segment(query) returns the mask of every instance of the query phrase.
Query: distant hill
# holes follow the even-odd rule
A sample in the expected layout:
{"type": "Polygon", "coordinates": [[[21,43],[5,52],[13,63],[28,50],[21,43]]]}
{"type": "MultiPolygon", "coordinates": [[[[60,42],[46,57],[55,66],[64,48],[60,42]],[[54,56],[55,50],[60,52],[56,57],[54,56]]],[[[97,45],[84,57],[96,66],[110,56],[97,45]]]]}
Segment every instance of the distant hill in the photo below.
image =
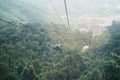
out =
{"type": "Polygon", "coordinates": [[[8,21],[21,22],[40,22],[44,21],[43,17],[44,18],[43,14],[45,14],[44,11],[29,5],[30,4],[26,4],[18,0],[0,0],[0,18],[8,21]]]}

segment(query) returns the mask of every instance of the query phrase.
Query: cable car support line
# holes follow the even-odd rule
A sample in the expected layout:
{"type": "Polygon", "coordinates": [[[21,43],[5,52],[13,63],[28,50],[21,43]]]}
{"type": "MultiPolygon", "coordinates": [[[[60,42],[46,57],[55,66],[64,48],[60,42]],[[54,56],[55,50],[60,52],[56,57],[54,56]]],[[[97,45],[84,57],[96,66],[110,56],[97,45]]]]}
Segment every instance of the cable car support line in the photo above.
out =
{"type": "Polygon", "coordinates": [[[59,19],[62,23],[63,25],[64,23],[59,14],[58,13],[58,12],[54,4],[53,0],[50,0],[52,7],[53,7],[56,14],[59,19]]]}
{"type": "Polygon", "coordinates": [[[67,6],[66,0],[64,0],[65,8],[67,19],[68,26],[69,28],[70,33],[71,32],[69,19],[67,6]]]}

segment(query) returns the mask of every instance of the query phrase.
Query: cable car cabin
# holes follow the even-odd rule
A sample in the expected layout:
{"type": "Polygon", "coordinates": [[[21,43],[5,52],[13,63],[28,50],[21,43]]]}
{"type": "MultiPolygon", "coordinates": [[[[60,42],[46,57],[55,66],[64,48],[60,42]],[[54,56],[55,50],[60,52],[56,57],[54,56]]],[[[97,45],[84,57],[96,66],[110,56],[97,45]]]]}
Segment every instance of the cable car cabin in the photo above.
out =
{"type": "Polygon", "coordinates": [[[60,45],[60,43],[59,45],[58,43],[54,45],[53,49],[56,50],[61,50],[60,45]]]}

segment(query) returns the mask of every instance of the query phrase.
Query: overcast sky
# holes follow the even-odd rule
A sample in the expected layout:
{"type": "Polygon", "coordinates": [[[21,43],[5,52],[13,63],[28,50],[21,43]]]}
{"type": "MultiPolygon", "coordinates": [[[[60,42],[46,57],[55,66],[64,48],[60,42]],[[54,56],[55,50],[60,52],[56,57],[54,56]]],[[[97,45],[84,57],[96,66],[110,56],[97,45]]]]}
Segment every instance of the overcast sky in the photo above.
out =
{"type": "MultiPolygon", "coordinates": [[[[85,14],[89,14],[87,15],[93,14],[94,16],[94,14],[109,15],[114,15],[119,14],[120,10],[120,0],[66,0],[67,2],[69,13],[71,16],[77,16],[85,14]]],[[[53,14],[55,13],[53,7],[52,7],[50,2],[51,0],[20,0],[22,1],[29,4],[33,5],[39,8],[43,9],[49,13],[53,13],[53,14]]],[[[64,15],[65,13],[64,4],[64,0],[52,0],[58,12],[60,15],[64,15]]]]}
{"type": "MultiPolygon", "coordinates": [[[[94,26],[106,26],[111,24],[113,20],[120,20],[120,0],[66,0],[67,2],[68,9],[70,22],[72,24],[84,24],[88,26],[92,25],[91,26],[93,27],[94,26]]],[[[38,9],[43,10],[48,14],[46,15],[45,16],[47,21],[48,19],[48,22],[53,21],[51,22],[59,21],[59,19],[56,14],[54,9],[53,8],[52,4],[51,6],[51,1],[52,1],[54,5],[57,10],[57,11],[62,19],[66,21],[66,17],[64,4],[64,0],[21,0],[19,1],[23,1],[23,2],[38,8],[38,9]]]]}

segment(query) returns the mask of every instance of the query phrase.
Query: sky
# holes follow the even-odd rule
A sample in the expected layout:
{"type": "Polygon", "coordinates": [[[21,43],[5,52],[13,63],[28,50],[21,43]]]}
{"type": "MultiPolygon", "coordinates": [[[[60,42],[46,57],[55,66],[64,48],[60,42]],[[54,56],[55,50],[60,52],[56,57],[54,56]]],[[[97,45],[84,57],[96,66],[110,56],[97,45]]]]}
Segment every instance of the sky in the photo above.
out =
{"type": "MultiPolygon", "coordinates": [[[[87,26],[88,30],[90,28],[88,27],[93,27],[97,26],[102,27],[106,26],[111,25],[112,21],[115,20],[119,20],[120,22],[120,0],[66,0],[68,9],[69,16],[70,22],[70,24],[74,24],[74,26],[83,25],[87,26]]],[[[23,2],[36,7],[47,12],[46,19],[47,17],[48,21],[55,21],[53,22],[57,21],[58,19],[58,17],[56,15],[56,13],[51,3],[51,1],[52,1],[60,17],[64,20],[66,20],[66,17],[64,4],[64,0],[21,0],[19,1],[23,1],[23,2]],[[57,20],[55,19],[57,18],[57,20]]]]}
{"type": "MultiPolygon", "coordinates": [[[[73,16],[78,16],[86,14],[87,16],[87,14],[91,15],[93,14],[94,16],[94,14],[109,15],[115,15],[120,13],[118,13],[120,10],[120,0],[66,0],[67,2],[68,10],[70,15],[73,16]]],[[[64,0],[20,0],[22,1],[29,4],[33,5],[39,8],[41,8],[48,12],[49,13],[53,13],[54,15],[54,10],[52,6],[51,5],[51,1],[53,2],[57,10],[60,15],[64,15],[65,13],[64,4],[64,0]]]]}

